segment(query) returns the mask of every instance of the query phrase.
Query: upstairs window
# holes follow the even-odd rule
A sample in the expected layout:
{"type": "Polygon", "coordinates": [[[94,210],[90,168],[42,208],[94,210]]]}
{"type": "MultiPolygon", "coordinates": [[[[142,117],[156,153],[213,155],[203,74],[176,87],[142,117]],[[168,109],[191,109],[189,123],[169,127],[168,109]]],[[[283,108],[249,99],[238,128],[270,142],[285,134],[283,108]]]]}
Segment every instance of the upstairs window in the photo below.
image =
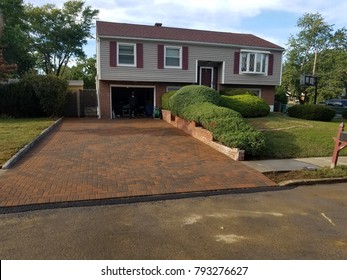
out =
{"type": "Polygon", "coordinates": [[[118,65],[125,66],[136,66],[136,51],[135,44],[125,44],[122,43],[118,44],[118,65]]]}
{"type": "Polygon", "coordinates": [[[240,64],[241,73],[262,74],[267,74],[268,64],[268,60],[269,54],[267,53],[248,51],[242,51],[241,49],[240,64]]]}
{"type": "Polygon", "coordinates": [[[180,47],[173,47],[169,46],[171,47],[165,47],[165,55],[164,53],[165,61],[165,68],[182,68],[181,61],[182,61],[181,56],[182,58],[182,48],[180,47]]]}

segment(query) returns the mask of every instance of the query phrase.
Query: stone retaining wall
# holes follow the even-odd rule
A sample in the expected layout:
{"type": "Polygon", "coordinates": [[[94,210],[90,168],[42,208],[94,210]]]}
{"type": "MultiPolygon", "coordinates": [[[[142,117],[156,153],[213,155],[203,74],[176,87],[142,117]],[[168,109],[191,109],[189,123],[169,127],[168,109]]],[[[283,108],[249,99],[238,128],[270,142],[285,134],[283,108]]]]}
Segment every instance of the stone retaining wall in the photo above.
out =
{"type": "Polygon", "coordinates": [[[244,151],[237,148],[231,148],[214,141],[212,133],[210,131],[198,126],[197,127],[195,122],[188,121],[177,116],[173,116],[170,111],[166,110],[162,110],[162,116],[163,120],[182,130],[186,133],[201,141],[206,144],[220,152],[237,161],[244,161],[244,151]]]}

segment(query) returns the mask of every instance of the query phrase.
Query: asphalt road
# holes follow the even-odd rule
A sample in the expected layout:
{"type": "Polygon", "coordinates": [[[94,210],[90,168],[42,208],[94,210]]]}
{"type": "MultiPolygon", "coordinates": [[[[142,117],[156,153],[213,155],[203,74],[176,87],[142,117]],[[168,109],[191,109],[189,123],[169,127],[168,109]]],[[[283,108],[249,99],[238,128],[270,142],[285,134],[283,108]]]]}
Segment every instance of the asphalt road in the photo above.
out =
{"type": "Polygon", "coordinates": [[[271,259],[347,259],[347,188],[346,183],[330,185],[303,186],[288,190],[241,194],[232,194],[216,196],[116,205],[45,210],[0,215],[0,259],[7,259],[271,259]]]}

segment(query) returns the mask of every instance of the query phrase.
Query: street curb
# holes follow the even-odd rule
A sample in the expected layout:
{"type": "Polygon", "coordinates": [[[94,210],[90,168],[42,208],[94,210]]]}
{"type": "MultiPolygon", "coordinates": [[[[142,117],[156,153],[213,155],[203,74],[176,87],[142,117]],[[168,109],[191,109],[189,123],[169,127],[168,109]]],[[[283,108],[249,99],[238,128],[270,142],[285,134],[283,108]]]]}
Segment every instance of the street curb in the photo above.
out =
{"type": "Polygon", "coordinates": [[[39,142],[56,128],[61,122],[63,118],[61,118],[56,121],[50,126],[44,130],[31,142],[26,145],[21,149],[13,156],[6,162],[2,165],[1,169],[9,169],[20,159],[29,151],[39,142]]]}
{"type": "Polygon", "coordinates": [[[74,201],[51,202],[12,206],[0,206],[0,215],[4,214],[19,213],[21,212],[36,211],[54,209],[61,209],[77,207],[91,207],[98,206],[117,205],[148,202],[157,202],[161,201],[178,199],[199,198],[222,195],[233,194],[242,194],[262,192],[279,191],[285,189],[285,187],[281,189],[277,186],[262,186],[254,188],[234,188],[221,190],[189,192],[177,193],[172,193],[153,195],[135,196],[131,197],[113,198],[112,197],[108,198],[74,201]]]}
{"type": "Polygon", "coordinates": [[[278,183],[278,186],[281,187],[293,186],[304,185],[326,184],[338,183],[347,182],[347,178],[324,178],[320,179],[300,179],[283,181],[278,183]]]}

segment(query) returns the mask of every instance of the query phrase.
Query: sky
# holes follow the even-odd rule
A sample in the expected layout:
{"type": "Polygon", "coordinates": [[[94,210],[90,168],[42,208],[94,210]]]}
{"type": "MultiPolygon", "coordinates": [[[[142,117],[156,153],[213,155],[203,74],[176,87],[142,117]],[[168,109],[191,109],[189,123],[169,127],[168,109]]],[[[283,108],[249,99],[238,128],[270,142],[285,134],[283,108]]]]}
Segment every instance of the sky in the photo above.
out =
{"type": "MultiPolygon", "coordinates": [[[[298,19],[306,13],[320,13],[329,25],[334,25],[334,29],[347,27],[347,0],[341,0],[221,0],[84,0],[86,4],[99,11],[98,20],[125,23],[152,25],[158,22],[164,26],[240,33],[249,33],[260,37],[285,48],[290,35],[296,35],[299,31],[296,26],[298,19]]],[[[24,0],[25,3],[30,3],[37,7],[49,3],[61,7],[65,1],[61,0],[24,0]]],[[[95,55],[95,40],[90,39],[84,49],[88,57],[95,55]]],[[[95,27],[92,32],[95,34],[95,27]]]]}

